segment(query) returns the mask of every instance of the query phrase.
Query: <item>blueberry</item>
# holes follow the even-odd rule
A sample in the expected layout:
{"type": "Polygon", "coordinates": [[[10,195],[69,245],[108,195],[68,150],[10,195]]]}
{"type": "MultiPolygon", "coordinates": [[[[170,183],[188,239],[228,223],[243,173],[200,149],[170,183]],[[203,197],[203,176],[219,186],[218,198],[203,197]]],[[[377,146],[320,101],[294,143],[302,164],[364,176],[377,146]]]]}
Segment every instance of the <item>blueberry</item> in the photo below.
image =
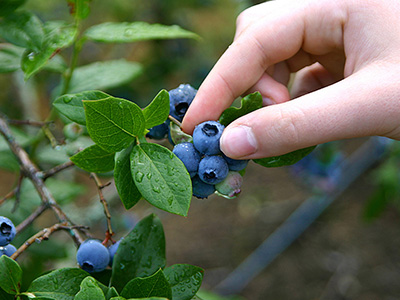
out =
{"type": "Polygon", "coordinates": [[[76,255],[77,261],[80,267],[84,270],[90,273],[93,272],[99,272],[103,270],[108,266],[110,259],[110,255],[108,250],[100,241],[92,239],[88,239],[80,245],[76,255]]]}
{"type": "Polygon", "coordinates": [[[124,238],[122,238],[115,243],[108,247],[109,254],[110,256],[110,260],[109,265],[112,266],[113,260],[119,246],[121,241],[124,238]]]}
{"type": "Polygon", "coordinates": [[[207,155],[215,155],[220,153],[220,138],[225,127],[217,121],[206,121],[196,126],[193,133],[193,143],[196,149],[201,153],[207,155]]]}
{"type": "Polygon", "coordinates": [[[196,176],[192,178],[192,190],[193,196],[198,197],[196,198],[202,199],[206,198],[215,192],[215,186],[204,182],[197,176],[196,176]]]}
{"type": "Polygon", "coordinates": [[[149,131],[146,135],[147,137],[152,139],[159,140],[163,139],[167,136],[169,128],[168,124],[165,122],[161,124],[153,127],[149,129],[149,131]]]}
{"type": "Polygon", "coordinates": [[[227,163],[230,171],[240,171],[246,168],[247,164],[248,164],[249,160],[239,160],[233,159],[224,155],[223,156],[227,163]]]}
{"type": "Polygon", "coordinates": [[[199,177],[203,182],[210,184],[216,184],[220,182],[225,179],[228,174],[229,170],[228,166],[224,158],[220,156],[206,156],[200,160],[198,171],[199,177]]]}
{"type": "Polygon", "coordinates": [[[229,171],[229,172],[226,178],[221,182],[215,185],[216,190],[221,194],[226,196],[229,197],[233,197],[237,195],[241,192],[241,186],[243,182],[243,177],[237,172],[233,171],[229,171]]]}
{"type": "Polygon", "coordinates": [[[16,234],[16,230],[14,225],[11,220],[8,219],[8,218],[1,216],[0,217],[0,246],[5,246],[9,244],[12,241],[16,234]]]}
{"type": "Polygon", "coordinates": [[[186,142],[187,143],[182,143],[175,145],[173,149],[173,153],[183,162],[191,177],[194,177],[197,173],[199,164],[201,159],[201,155],[200,154],[194,147],[192,143],[186,142]]]}
{"type": "Polygon", "coordinates": [[[9,244],[3,247],[0,247],[0,256],[3,255],[5,255],[9,257],[17,251],[17,248],[11,244],[9,244]]]}
{"type": "Polygon", "coordinates": [[[177,119],[177,120],[181,122],[186,112],[194,98],[197,92],[198,91],[188,84],[182,84],[177,88],[169,91],[170,103],[170,115],[177,119]]]}

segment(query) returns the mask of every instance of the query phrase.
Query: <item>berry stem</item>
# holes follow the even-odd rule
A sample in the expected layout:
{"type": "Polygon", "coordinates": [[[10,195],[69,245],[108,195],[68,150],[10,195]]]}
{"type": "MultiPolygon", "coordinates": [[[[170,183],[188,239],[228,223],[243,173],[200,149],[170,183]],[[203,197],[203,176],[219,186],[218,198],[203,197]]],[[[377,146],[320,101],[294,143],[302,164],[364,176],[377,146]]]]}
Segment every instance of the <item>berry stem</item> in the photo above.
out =
{"type": "Polygon", "coordinates": [[[177,120],[177,119],[170,115],[167,117],[169,118],[171,122],[175,123],[180,128],[182,127],[182,123],[177,120]]]}

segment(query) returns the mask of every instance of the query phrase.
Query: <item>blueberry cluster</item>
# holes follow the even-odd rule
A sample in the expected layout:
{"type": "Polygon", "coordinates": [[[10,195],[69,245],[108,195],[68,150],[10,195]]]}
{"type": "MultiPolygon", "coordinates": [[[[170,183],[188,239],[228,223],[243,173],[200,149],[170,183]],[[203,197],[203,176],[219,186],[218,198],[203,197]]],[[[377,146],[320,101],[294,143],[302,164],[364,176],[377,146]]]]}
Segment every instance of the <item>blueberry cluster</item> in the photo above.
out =
{"type": "Polygon", "coordinates": [[[78,263],[81,268],[86,271],[90,273],[103,271],[108,266],[112,266],[113,259],[121,240],[120,240],[108,247],[104,246],[101,241],[94,239],[88,239],[82,243],[78,249],[76,257],[78,263]]]}
{"type": "Polygon", "coordinates": [[[235,160],[227,157],[221,152],[219,144],[220,138],[224,129],[223,125],[216,121],[207,121],[197,125],[193,133],[193,143],[186,142],[174,146],[173,153],[183,162],[189,173],[192,179],[193,195],[198,198],[206,198],[216,191],[221,194],[228,197],[233,197],[238,194],[243,180],[241,175],[238,171],[242,170],[247,166],[248,160],[235,160]]]}
{"type": "MultiPolygon", "coordinates": [[[[162,124],[154,127],[149,130],[147,137],[154,139],[162,139],[168,137],[172,145],[174,145],[173,153],[183,162],[192,179],[193,195],[198,198],[206,198],[215,192],[229,198],[238,194],[243,180],[242,176],[239,172],[247,166],[248,160],[235,160],[226,156],[221,152],[219,142],[221,136],[224,129],[223,125],[216,121],[207,121],[197,126],[194,131],[191,142],[183,142],[176,144],[172,141],[171,134],[170,121],[168,120],[162,124]]],[[[186,113],[196,94],[198,91],[188,84],[182,84],[177,88],[169,91],[170,103],[170,115],[180,122],[186,113]]]]}
{"type": "Polygon", "coordinates": [[[14,225],[11,220],[5,217],[1,216],[0,217],[0,256],[2,255],[11,256],[17,250],[16,247],[9,243],[14,239],[14,238],[16,234],[16,230],[14,225]]]}

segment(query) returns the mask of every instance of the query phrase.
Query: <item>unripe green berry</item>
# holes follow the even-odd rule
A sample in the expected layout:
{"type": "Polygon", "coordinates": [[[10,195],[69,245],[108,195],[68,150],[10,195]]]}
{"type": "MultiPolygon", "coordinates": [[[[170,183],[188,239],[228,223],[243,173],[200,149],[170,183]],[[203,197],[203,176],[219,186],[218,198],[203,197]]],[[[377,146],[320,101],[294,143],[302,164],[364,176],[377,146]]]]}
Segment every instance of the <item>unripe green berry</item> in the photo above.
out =
{"type": "Polygon", "coordinates": [[[229,171],[227,177],[221,182],[215,185],[216,191],[225,196],[230,197],[228,198],[234,197],[240,193],[241,191],[241,186],[243,182],[243,178],[240,174],[239,172],[233,171],[229,171]]]}

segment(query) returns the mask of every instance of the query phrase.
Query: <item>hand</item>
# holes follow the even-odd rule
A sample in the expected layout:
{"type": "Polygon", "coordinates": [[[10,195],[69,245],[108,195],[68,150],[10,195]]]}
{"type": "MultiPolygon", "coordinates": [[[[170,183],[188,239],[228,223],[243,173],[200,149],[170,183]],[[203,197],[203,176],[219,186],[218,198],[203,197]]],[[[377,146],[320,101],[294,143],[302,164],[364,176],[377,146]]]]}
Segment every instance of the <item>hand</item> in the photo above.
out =
{"type": "Polygon", "coordinates": [[[347,0],[279,0],[264,3],[245,10],[237,19],[237,31],[233,42],[216,64],[202,84],[183,121],[183,130],[191,134],[196,124],[208,120],[217,120],[220,115],[238,96],[256,91],[262,94],[265,107],[236,120],[225,129],[220,142],[222,151],[231,158],[258,158],[279,155],[298,149],[330,141],[363,136],[380,135],[400,140],[400,2],[396,0],[369,0],[363,1],[347,0]],[[293,72],[297,72],[294,78],[290,95],[286,86],[293,72]]]}

